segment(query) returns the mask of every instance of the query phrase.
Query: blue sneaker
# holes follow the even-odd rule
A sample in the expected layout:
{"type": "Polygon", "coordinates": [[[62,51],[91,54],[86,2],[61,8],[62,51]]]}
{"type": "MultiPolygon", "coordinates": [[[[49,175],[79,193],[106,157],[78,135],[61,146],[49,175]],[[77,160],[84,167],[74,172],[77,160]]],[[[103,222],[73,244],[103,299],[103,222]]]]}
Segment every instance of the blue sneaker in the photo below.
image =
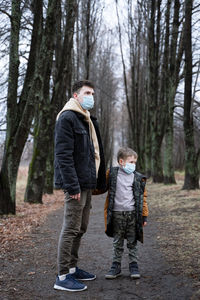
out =
{"type": "Polygon", "coordinates": [[[56,282],[54,285],[54,289],[60,290],[64,290],[74,292],[82,291],[87,289],[87,286],[81,283],[75,279],[73,275],[69,274],[67,274],[65,279],[61,281],[57,275],[56,282]]]}
{"type": "Polygon", "coordinates": [[[140,278],[140,275],[138,266],[137,262],[133,262],[129,264],[129,269],[131,278],[138,279],[140,278]]]}
{"type": "Polygon", "coordinates": [[[75,272],[70,274],[73,276],[75,276],[73,277],[77,280],[86,280],[84,281],[94,280],[96,277],[97,276],[90,273],[78,268],[77,266],[75,269],[75,272]]]}
{"type": "Polygon", "coordinates": [[[114,279],[121,275],[121,264],[117,262],[113,262],[111,268],[107,274],[105,276],[106,279],[114,279]]]}

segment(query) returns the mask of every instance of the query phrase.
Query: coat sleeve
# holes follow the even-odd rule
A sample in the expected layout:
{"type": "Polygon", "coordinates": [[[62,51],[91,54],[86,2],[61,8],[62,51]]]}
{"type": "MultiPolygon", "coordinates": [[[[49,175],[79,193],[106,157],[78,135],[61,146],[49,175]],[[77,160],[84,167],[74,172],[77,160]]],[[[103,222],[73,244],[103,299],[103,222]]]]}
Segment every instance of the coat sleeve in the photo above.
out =
{"type": "Polygon", "coordinates": [[[145,217],[147,217],[149,212],[148,210],[147,199],[147,192],[145,187],[144,191],[143,202],[143,211],[142,215],[145,217]]]}
{"type": "Polygon", "coordinates": [[[55,152],[56,160],[58,164],[63,184],[62,188],[68,191],[69,194],[72,195],[80,193],[80,187],[75,167],[73,155],[74,153],[74,139],[73,126],[73,122],[71,118],[65,114],[62,114],[56,123],[55,134],[55,152]]]}
{"type": "Polygon", "coordinates": [[[106,172],[106,187],[103,189],[96,189],[92,191],[92,195],[99,195],[105,193],[107,190],[108,192],[109,180],[109,168],[106,172]]]}
{"type": "Polygon", "coordinates": [[[110,171],[109,168],[106,172],[106,185],[107,191],[108,191],[107,195],[104,206],[104,217],[105,229],[105,233],[107,229],[107,216],[109,201],[109,193],[108,189],[109,191],[109,177],[110,171]]]}
{"type": "Polygon", "coordinates": [[[105,231],[107,230],[107,213],[109,202],[109,198],[108,193],[106,199],[104,206],[104,217],[105,231]]]}

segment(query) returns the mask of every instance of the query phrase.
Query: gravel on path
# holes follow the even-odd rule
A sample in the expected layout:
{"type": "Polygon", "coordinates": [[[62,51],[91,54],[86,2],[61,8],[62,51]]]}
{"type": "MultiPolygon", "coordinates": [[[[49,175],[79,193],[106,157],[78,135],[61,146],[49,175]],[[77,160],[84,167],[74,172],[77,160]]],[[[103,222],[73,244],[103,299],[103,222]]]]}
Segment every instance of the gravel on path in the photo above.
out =
{"type": "Polygon", "coordinates": [[[5,300],[23,300],[60,299],[115,300],[143,299],[152,300],[199,300],[198,296],[195,296],[196,291],[193,286],[192,280],[179,274],[174,275],[173,266],[167,263],[156,240],[159,233],[156,222],[151,216],[151,212],[145,232],[145,240],[144,244],[138,244],[139,256],[139,265],[141,276],[139,280],[130,279],[128,265],[128,253],[125,241],[125,247],[122,264],[122,275],[114,280],[106,280],[105,275],[111,266],[112,254],[112,239],[107,237],[104,233],[104,225],[103,210],[105,195],[93,197],[89,227],[87,233],[83,236],[80,252],[80,256],[79,267],[97,275],[97,279],[93,281],[87,282],[88,289],[82,292],[55,291],[53,287],[57,272],[56,260],[57,258],[57,245],[63,217],[63,209],[55,211],[48,216],[46,222],[40,227],[34,230],[22,243],[20,247],[15,249],[5,257],[0,259],[0,299],[5,300]]]}

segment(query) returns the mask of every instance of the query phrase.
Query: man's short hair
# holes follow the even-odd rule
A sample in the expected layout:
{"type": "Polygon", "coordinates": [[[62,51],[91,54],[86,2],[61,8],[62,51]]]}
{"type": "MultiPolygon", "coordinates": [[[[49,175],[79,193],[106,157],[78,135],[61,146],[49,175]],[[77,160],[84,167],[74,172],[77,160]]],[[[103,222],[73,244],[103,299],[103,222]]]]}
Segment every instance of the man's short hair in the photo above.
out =
{"type": "Polygon", "coordinates": [[[117,154],[117,160],[119,163],[119,159],[127,159],[127,157],[132,156],[134,156],[137,160],[138,156],[137,154],[133,149],[126,147],[124,148],[120,148],[117,154]]]}
{"type": "Polygon", "coordinates": [[[82,81],[77,81],[73,84],[72,89],[72,94],[73,94],[79,91],[83,86],[87,86],[94,89],[94,85],[91,81],[87,80],[80,80],[82,81]]]}

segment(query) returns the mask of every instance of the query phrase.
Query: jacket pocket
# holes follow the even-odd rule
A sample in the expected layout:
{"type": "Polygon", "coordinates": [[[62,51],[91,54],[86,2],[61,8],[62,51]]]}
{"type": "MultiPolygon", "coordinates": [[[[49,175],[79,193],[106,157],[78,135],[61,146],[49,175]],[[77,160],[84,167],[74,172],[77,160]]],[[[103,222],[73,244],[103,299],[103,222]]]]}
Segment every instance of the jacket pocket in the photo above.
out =
{"type": "Polygon", "coordinates": [[[88,148],[87,150],[88,133],[85,129],[77,128],[73,131],[75,131],[75,141],[76,147],[75,147],[78,153],[83,153],[87,152],[88,148]]]}

